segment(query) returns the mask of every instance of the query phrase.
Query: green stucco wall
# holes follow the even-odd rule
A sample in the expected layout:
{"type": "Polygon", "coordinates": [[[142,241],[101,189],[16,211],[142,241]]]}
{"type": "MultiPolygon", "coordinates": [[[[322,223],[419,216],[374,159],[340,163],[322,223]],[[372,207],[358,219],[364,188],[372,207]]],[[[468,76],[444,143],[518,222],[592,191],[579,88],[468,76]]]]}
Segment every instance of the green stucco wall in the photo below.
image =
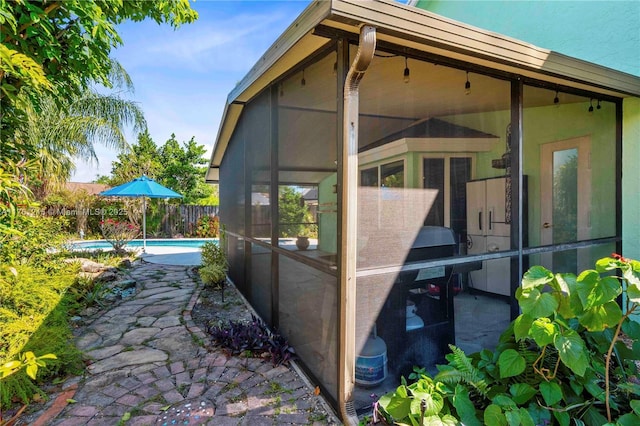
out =
{"type": "Polygon", "coordinates": [[[416,3],[418,7],[461,22],[509,36],[531,43],[537,46],[628,73],[640,76],[640,1],[550,1],[546,0],[526,1],[475,1],[423,0],[416,3]]]}
{"type": "MultiPolygon", "coordinates": [[[[516,38],[538,46],[640,77],[640,1],[519,1],[464,1],[420,0],[417,7],[478,27],[516,38]]],[[[623,254],[629,257],[640,258],[640,172],[640,98],[628,98],[623,100],[623,224],[623,254]]],[[[606,215],[606,209],[594,196],[601,215],[606,215]]]]}
{"type": "Polygon", "coordinates": [[[623,176],[622,180],[623,206],[623,256],[640,260],[640,133],[640,98],[628,98],[623,101],[623,176]]]}
{"type": "MultiPolygon", "coordinates": [[[[602,103],[602,109],[591,114],[587,113],[588,104],[579,103],[566,105],[529,108],[524,110],[523,136],[524,146],[524,165],[523,172],[528,176],[529,246],[540,245],[540,217],[541,213],[540,174],[540,145],[547,143],[585,136],[591,136],[591,150],[592,162],[591,189],[592,193],[591,214],[591,238],[615,236],[615,106],[611,103],[602,103]]],[[[505,149],[504,141],[509,114],[505,112],[462,115],[445,118],[450,122],[500,136],[502,140],[493,151],[486,153],[478,153],[475,178],[483,178],[504,175],[504,170],[491,168],[491,159],[500,158],[505,149]]]]}

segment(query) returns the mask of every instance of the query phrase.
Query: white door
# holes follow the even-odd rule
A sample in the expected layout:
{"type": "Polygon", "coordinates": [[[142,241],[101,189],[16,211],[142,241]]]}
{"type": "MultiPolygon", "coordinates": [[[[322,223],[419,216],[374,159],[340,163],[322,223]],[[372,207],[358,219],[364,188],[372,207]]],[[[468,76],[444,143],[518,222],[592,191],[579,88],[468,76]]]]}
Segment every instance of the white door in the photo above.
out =
{"type": "MultiPolygon", "coordinates": [[[[590,159],[590,146],[591,142],[589,137],[581,137],[541,145],[541,205],[540,236],[542,245],[568,243],[588,239],[590,235],[591,170],[590,159]]],[[[587,267],[582,264],[579,254],[575,249],[542,256],[542,264],[554,272],[577,272],[587,267]]]]}

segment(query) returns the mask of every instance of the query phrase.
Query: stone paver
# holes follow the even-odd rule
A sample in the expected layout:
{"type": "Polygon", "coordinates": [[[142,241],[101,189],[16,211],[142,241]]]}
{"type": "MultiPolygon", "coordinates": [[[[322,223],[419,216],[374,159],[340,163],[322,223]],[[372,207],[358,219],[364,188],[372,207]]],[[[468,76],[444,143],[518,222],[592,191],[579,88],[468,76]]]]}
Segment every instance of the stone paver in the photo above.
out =
{"type": "Polygon", "coordinates": [[[228,425],[339,424],[331,413],[326,421],[316,422],[313,409],[320,401],[311,388],[290,368],[282,366],[274,368],[264,360],[228,357],[221,351],[203,348],[196,343],[203,334],[191,320],[191,311],[197,299],[197,286],[189,266],[171,266],[149,263],[138,263],[129,273],[137,283],[137,293],[100,315],[79,331],[75,341],[91,362],[82,380],[70,379],[63,392],[55,398],[39,413],[32,414],[33,425],[72,426],[128,425],[133,426],[188,424],[224,426],[228,425]],[[284,393],[278,399],[272,384],[278,384],[284,393]]]}

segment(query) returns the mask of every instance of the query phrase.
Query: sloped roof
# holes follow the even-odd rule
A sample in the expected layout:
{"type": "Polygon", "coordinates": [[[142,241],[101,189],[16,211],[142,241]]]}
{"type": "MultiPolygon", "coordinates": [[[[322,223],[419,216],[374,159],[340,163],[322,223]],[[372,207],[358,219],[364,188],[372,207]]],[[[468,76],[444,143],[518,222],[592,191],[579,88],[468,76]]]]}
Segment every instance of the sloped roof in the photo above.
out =
{"type": "Polygon", "coordinates": [[[104,184],[92,183],[70,182],[65,183],[65,189],[71,192],[85,191],[90,195],[97,195],[101,192],[107,190],[111,188],[111,186],[104,184]]]}
{"type": "Polygon", "coordinates": [[[370,144],[360,149],[359,153],[403,138],[463,138],[467,139],[478,138],[498,138],[498,136],[486,133],[470,128],[450,123],[439,119],[432,118],[427,120],[421,121],[402,130],[389,135],[370,144]]]}

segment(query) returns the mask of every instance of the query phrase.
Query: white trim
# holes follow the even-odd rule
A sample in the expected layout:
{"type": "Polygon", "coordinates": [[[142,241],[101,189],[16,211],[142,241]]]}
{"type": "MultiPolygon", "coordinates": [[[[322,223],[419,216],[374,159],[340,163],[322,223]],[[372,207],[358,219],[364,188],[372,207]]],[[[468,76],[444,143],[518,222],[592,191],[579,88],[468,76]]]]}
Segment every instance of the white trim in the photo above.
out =
{"type": "Polygon", "coordinates": [[[373,148],[359,154],[359,160],[360,164],[368,164],[381,161],[395,156],[399,156],[411,152],[429,152],[446,154],[451,152],[460,153],[491,152],[500,139],[496,137],[494,138],[402,138],[378,147],[373,148]]]}

